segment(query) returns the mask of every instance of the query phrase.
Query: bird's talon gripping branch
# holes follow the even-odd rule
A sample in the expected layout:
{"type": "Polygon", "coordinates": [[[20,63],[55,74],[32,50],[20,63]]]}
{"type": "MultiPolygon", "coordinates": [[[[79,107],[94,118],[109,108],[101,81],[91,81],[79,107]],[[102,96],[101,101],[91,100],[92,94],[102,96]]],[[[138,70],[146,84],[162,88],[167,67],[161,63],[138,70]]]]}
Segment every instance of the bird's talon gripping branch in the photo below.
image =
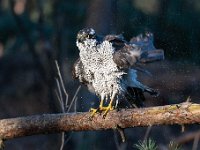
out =
{"type": "Polygon", "coordinates": [[[91,113],[91,117],[93,117],[99,110],[99,108],[95,109],[96,108],[90,108],[90,110],[89,110],[91,113]]]}
{"type": "Polygon", "coordinates": [[[106,107],[104,108],[106,108],[104,114],[103,113],[103,118],[105,118],[108,112],[114,109],[114,106],[113,108],[112,104],[114,97],[112,97],[110,102],[108,106],[106,107]]]}
{"type": "Polygon", "coordinates": [[[96,109],[92,108],[90,109],[91,115],[92,118],[96,113],[100,112],[98,113],[102,113],[103,111],[103,118],[105,118],[108,112],[114,109],[113,105],[112,107],[112,101],[114,100],[111,100],[108,106],[104,107],[103,104],[103,98],[100,102],[99,108],[96,109]]]}
{"type": "Polygon", "coordinates": [[[106,108],[104,113],[103,114],[103,118],[105,118],[108,112],[114,109],[114,107],[113,106],[109,104],[110,105],[104,108],[106,108]]]}
{"type": "Polygon", "coordinates": [[[101,99],[100,103],[99,108],[95,109],[96,108],[91,108],[90,111],[92,113],[91,116],[92,118],[96,113],[100,112],[100,113],[105,110],[106,110],[106,107],[103,107],[103,99],[101,99]]]}

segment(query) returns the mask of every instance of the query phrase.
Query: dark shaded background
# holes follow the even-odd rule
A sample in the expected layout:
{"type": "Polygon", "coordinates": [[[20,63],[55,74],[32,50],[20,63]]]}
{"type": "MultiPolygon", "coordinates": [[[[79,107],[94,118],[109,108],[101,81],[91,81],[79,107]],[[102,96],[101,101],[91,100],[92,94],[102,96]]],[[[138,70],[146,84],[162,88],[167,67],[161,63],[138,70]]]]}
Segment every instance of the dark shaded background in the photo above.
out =
{"type": "MultiPolygon", "coordinates": [[[[50,0],[0,0],[0,118],[6,118],[36,114],[61,112],[55,92],[56,87],[55,80],[57,76],[54,60],[58,60],[69,97],[70,102],[76,90],[79,85],[79,81],[73,81],[71,77],[71,68],[74,61],[78,56],[78,50],[75,45],[76,33],[81,29],[85,27],[93,27],[99,34],[103,35],[112,33],[117,34],[123,33],[127,40],[134,36],[147,31],[153,32],[155,36],[154,46],[165,50],[166,61],[143,65],[155,76],[152,78],[141,75],[139,78],[146,84],[159,90],[161,94],[158,98],[153,98],[147,95],[146,106],[162,105],[176,103],[185,101],[189,95],[194,102],[199,102],[200,98],[200,71],[199,67],[200,61],[199,57],[200,55],[200,0],[126,0],[50,0]]],[[[66,133],[66,143],[64,149],[74,149],[78,150],[91,149],[134,149],[134,144],[139,140],[143,140],[147,128],[140,128],[126,129],[127,142],[120,145],[120,139],[114,131],[107,131],[66,133]]],[[[51,135],[38,135],[10,140],[5,142],[6,146],[5,150],[20,150],[24,149],[35,150],[54,150],[59,149],[61,139],[59,134],[53,134],[51,135]]],[[[165,148],[169,142],[183,135],[180,126],[161,126],[152,128],[149,136],[157,142],[161,149],[165,148]]],[[[89,93],[85,87],[82,87],[78,95],[78,100],[76,104],[77,111],[88,111],[91,106],[98,105],[97,97],[89,93]]],[[[199,125],[188,125],[184,133],[199,130],[199,125]]],[[[193,141],[181,145],[186,149],[191,149],[193,141]]]]}

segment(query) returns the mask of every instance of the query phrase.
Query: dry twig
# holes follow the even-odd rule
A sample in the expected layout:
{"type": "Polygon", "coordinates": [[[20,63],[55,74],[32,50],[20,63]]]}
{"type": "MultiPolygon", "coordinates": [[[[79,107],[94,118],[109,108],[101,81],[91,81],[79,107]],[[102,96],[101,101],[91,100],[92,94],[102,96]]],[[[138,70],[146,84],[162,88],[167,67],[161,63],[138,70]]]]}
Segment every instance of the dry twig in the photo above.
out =
{"type": "Polygon", "coordinates": [[[189,132],[182,135],[174,140],[175,142],[181,145],[192,141],[196,138],[194,137],[196,137],[200,136],[200,131],[196,131],[192,132],[189,132]]]}

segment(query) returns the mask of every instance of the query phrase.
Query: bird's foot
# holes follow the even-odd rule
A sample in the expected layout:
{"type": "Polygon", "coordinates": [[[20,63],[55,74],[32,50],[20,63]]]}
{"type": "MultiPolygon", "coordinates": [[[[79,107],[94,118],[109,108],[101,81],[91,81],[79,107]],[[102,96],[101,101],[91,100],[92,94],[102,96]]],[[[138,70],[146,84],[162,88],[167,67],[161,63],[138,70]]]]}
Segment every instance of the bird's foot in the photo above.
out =
{"type": "Polygon", "coordinates": [[[114,109],[114,107],[110,105],[106,106],[108,107],[100,106],[98,107],[100,108],[94,109],[96,108],[91,108],[90,110],[91,114],[91,118],[95,116],[95,114],[100,113],[104,112],[103,113],[103,118],[105,118],[108,112],[114,109]]]}
{"type": "Polygon", "coordinates": [[[99,108],[95,109],[96,108],[90,108],[89,112],[91,112],[91,117],[90,115],[91,118],[95,116],[96,112],[97,114],[99,110],[99,108]]]}
{"type": "Polygon", "coordinates": [[[103,118],[105,118],[108,112],[114,109],[114,107],[113,106],[109,104],[106,108],[105,106],[104,109],[103,118]]]}

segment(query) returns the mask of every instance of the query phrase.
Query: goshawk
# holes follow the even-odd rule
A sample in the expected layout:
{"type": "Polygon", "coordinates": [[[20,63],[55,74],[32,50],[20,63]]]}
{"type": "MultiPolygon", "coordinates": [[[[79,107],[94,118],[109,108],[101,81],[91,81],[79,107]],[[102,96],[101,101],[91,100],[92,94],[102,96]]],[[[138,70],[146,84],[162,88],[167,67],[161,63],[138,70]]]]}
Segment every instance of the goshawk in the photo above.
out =
{"type": "Polygon", "coordinates": [[[144,97],[143,93],[146,92],[152,95],[157,95],[158,93],[153,89],[143,84],[137,80],[137,64],[141,58],[143,54],[144,50],[141,50],[141,46],[130,42],[125,41],[122,35],[108,35],[102,38],[96,35],[94,29],[90,28],[84,28],[78,32],[76,44],[79,50],[79,56],[80,56],[74,64],[72,73],[74,78],[79,80],[79,81],[87,86],[89,90],[101,98],[100,104],[98,109],[91,108],[92,116],[98,111],[103,112],[104,116],[117,105],[118,100],[120,97],[124,97],[133,105],[139,106],[143,105],[144,97]],[[104,106],[105,101],[109,101],[108,106],[104,106]]]}

